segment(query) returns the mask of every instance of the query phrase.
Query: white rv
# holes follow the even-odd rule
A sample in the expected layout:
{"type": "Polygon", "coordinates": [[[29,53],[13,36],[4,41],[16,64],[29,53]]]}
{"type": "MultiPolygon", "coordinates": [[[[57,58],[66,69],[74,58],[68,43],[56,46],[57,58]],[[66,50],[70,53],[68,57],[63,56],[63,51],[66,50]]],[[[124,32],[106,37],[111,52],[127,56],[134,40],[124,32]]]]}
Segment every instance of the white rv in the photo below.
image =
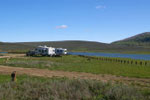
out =
{"type": "Polygon", "coordinates": [[[27,52],[27,56],[41,55],[44,56],[55,56],[66,55],[67,53],[67,49],[60,48],[56,48],[44,46],[38,46],[36,49],[31,51],[27,52]]]}
{"type": "Polygon", "coordinates": [[[35,50],[35,55],[49,56],[55,56],[56,55],[55,52],[55,48],[44,46],[38,46],[35,50]]]}
{"type": "Polygon", "coordinates": [[[56,48],[55,51],[56,55],[66,55],[67,53],[67,49],[60,48],[56,48]]]}

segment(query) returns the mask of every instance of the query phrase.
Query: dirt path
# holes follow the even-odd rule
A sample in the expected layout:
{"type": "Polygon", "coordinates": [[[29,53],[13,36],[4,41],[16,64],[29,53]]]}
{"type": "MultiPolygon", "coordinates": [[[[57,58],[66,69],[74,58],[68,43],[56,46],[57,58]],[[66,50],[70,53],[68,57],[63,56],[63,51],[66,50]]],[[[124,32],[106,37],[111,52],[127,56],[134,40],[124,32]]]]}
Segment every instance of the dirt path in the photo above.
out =
{"type": "Polygon", "coordinates": [[[87,73],[73,72],[57,71],[53,71],[45,69],[28,68],[13,67],[5,66],[4,66],[0,66],[0,73],[3,74],[9,74],[14,71],[17,71],[17,74],[25,74],[33,76],[49,77],[67,77],[73,79],[71,78],[82,79],[89,79],[100,80],[104,82],[112,81],[113,82],[121,82],[129,84],[133,83],[136,85],[137,85],[137,84],[143,87],[149,87],[150,89],[149,83],[150,85],[150,79],[138,78],[133,78],[123,77],[119,77],[111,75],[99,75],[87,73]]]}
{"type": "Polygon", "coordinates": [[[9,58],[20,57],[24,57],[26,55],[24,54],[5,54],[2,56],[0,56],[0,58],[9,58]]]}

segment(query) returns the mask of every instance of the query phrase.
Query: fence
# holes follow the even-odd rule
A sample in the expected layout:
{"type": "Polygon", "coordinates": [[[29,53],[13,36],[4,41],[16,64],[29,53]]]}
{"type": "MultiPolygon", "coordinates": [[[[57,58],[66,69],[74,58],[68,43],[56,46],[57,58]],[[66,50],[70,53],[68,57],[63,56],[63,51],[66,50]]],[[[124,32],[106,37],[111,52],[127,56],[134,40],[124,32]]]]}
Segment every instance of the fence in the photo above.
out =
{"type": "Polygon", "coordinates": [[[110,62],[114,62],[124,64],[131,64],[132,66],[132,64],[136,65],[145,66],[149,66],[150,65],[150,61],[140,60],[127,59],[123,58],[112,58],[108,57],[110,58],[106,57],[96,57],[88,56],[78,55],[81,57],[87,58],[87,61],[90,61],[92,59],[104,61],[110,62]]]}

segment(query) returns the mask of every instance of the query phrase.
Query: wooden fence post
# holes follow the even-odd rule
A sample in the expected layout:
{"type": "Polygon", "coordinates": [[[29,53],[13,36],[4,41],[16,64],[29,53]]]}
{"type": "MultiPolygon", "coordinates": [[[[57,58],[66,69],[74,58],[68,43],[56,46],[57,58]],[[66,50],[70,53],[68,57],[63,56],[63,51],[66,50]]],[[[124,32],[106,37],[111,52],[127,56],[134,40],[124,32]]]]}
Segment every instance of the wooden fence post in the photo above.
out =
{"type": "Polygon", "coordinates": [[[11,81],[14,82],[16,81],[16,71],[15,71],[11,73],[11,81]]]}
{"type": "Polygon", "coordinates": [[[124,65],[126,63],[125,59],[124,61],[124,65]]]}
{"type": "Polygon", "coordinates": [[[137,61],[135,63],[137,66],[137,61]]]}
{"type": "Polygon", "coordinates": [[[141,60],[140,65],[142,65],[142,61],[141,60]]]}
{"type": "Polygon", "coordinates": [[[147,62],[145,62],[145,66],[147,66],[147,62]]]}
{"type": "Polygon", "coordinates": [[[131,64],[133,64],[133,61],[131,61],[131,64]]]}

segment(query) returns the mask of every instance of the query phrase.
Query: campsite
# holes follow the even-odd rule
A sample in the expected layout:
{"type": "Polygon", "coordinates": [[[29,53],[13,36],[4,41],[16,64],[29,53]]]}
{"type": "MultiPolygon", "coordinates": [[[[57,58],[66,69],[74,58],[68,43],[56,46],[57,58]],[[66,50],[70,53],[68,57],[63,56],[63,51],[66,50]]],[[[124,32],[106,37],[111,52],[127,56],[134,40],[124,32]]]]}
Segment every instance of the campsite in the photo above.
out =
{"type": "Polygon", "coordinates": [[[150,0],[0,0],[0,100],[150,100],[150,12],[149,14],[150,6],[150,0]]]}

